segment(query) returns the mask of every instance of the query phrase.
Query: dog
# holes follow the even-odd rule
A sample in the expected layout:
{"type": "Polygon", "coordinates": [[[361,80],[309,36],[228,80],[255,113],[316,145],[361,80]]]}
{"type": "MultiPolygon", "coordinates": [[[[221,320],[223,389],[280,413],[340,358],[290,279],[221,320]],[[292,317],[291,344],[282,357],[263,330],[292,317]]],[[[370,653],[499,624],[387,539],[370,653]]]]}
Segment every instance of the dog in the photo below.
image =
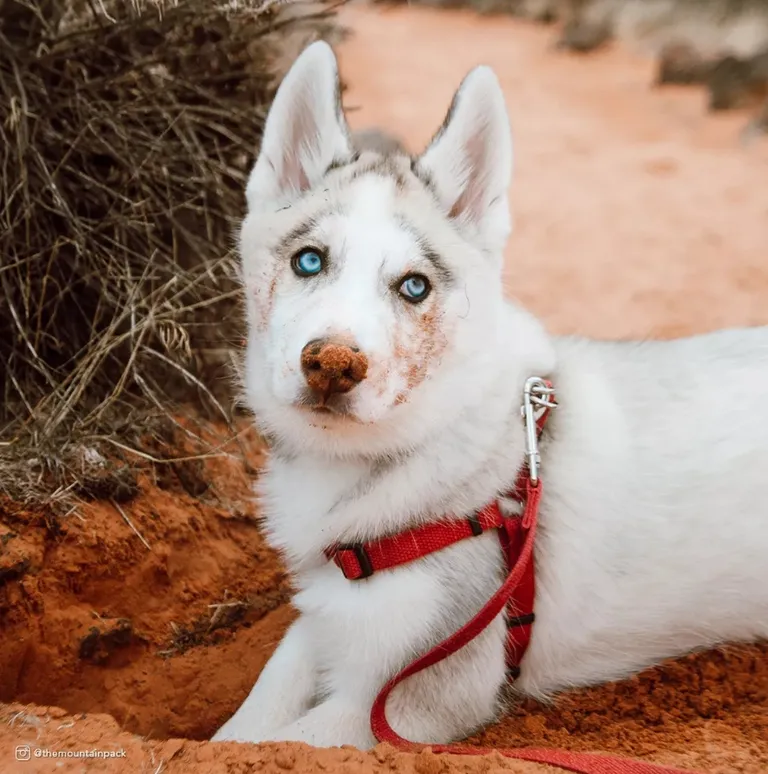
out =
{"type": "Polygon", "coordinates": [[[498,498],[512,515],[516,504],[505,496],[528,460],[527,427],[520,415],[529,378],[550,381],[557,400],[538,445],[542,489],[535,553],[536,601],[532,638],[510,692],[507,688],[505,612],[461,650],[397,686],[386,705],[390,724],[405,739],[434,744],[460,739],[494,720],[516,696],[549,699],[560,691],[620,679],[671,657],[728,642],[757,641],[768,632],[768,328],[734,329],[665,342],[615,342],[551,336],[536,318],[504,296],[501,277],[504,249],[512,229],[508,200],[513,164],[512,137],[504,98],[493,69],[477,66],[461,82],[442,126],[422,154],[410,157],[399,145],[355,143],[342,110],[336,57],[327,43],[315,42],[302,52],[281,84],[267,118],[260,152],[246,185],[247,212],[238,235],[248,326],[243,392],[271,449],[258,489],[269,543],[281,553],[295,583],[294,605],[299,613],[243,703],[212,740],[298,741],[320,746],[373,747],[370,708],[382,686],[398,671],[468,622],[497,590],[506,572],[498,538],[489,531],[362,580],[349,580],[327,556],[327,546],[377,539],[440,520],[466,519],[498,498]]]}

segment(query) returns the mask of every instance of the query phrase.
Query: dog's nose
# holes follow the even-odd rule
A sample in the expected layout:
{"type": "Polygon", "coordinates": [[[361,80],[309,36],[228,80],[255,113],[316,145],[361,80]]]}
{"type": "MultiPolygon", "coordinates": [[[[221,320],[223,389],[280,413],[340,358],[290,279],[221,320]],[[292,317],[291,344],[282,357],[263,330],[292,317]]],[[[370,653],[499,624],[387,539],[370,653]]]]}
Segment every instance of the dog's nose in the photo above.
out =
{"type": "Polygon", "coordinates": [[[314,339],[306,344],[301,353],[301,366],[307,383],[312,391],[324,397],[348,392],[365,379],[368,367],[367,357],[360,352],[358,347],[341,340],[327,339],[314,339]]]}

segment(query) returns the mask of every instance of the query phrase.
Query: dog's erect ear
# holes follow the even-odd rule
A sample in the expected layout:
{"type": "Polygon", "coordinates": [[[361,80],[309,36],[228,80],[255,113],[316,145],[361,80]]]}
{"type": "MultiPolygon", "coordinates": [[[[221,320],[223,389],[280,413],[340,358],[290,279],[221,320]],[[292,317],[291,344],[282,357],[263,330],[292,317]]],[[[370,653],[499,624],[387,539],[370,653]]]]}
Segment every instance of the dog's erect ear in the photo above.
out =
{"type": "Polygon", "coordinates": [[[330,46],[319,40],[307,47],[298,57],[280,85],[268,114],[259,155],[247,184],[246,195],[250,207],[271,200],[280,200],[302,193],[316,184],[333,161],[348,158],[351,152],[348,129],[340,106],[340,90],[336,58],[330,46]]]}
{"type": "Polygon", "coordinates": [[[468,226],[479,238],[482,246],[493,250],[502,249],[511,229],[507,194],[512,172],[512,138],[503,93],[493,69],[481,65],[470,72],[458,88],[444,123],[415,165],[415,171],[430,181],[447,213],[460,226],[468,226]]]}

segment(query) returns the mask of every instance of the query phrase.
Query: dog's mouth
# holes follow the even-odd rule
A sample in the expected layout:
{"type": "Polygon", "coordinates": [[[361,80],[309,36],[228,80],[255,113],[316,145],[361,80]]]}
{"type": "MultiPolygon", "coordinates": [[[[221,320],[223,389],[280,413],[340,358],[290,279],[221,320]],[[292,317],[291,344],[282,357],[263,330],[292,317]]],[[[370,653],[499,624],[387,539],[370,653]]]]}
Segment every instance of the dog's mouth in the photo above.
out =
{"type": "Polygon", "coordinates": [[[297,406],[311,414],[325,418],[356,419],[352,411],[349,399],[344,395],[333,395],[319,398],[316,394],[310,393],[306,393],[301,396],[297,402],[297,406]]]}

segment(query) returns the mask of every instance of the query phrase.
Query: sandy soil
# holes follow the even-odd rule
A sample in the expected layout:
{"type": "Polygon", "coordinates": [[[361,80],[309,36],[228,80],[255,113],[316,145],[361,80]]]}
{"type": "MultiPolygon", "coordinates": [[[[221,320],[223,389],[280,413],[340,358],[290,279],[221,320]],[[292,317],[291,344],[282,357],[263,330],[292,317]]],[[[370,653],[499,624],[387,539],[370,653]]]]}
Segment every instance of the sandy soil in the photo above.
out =
{"type": "MultiPolygon", "coordinates": [[[[495,66],[506,91],[516,137],[517,173],[513,198],[517,229],[508,249],[508,291],[540,315],[555,332],[611,337],[679,335],[730,325],[768,323],[768,144],[739,145],[744,115],[706,116],[703,95],[695,90],[651,90],[652,63],[631,51],[611,50],[581,59],[552,50],[549,31],[508,19],[478,19],[468,14],[409,9],[347,8],[341,17],[356,33],[341,49],[342,71],[350,87],[345,99],[355,128],[378,124],[399,132],[414,151],[424,144],[441,121],[455,87],[470,67],[481,62],[495,66]]],[[[243,432],[244,459],[233,444],[202,464],[177,466],[156,482],[144,476],[141,496],[119,506],[89,503],[62,524],[42,513],[0,500],[0,702],[0,770],[4,772],[101,771],[199,774],[260,771],[437,772],[545,772],[547,768],[500,759],[452,759],[449,766],[429,754],[404,755],[382,746],[369,755],[350,749],[316,751],[297,745],[250,747],[202,743],[241,702],[293,615],[285,600],[290,590],[277,558],[264,544],[247,486],[264,453],[258,438],[243,432]],[[103,761],[35,757],[35,750],[124,750],[127,757],[103,761]],[[16,744],[31,744],[32,761],[15,761],[16,744]]],[[[768,769],[768,648],[752,647],[690,657],[617,685],[578,692],[547,708],[530,703],[471,741],[495,747],[533,745],[615,752],[718,774],[764,774],[768,769]]]]}

